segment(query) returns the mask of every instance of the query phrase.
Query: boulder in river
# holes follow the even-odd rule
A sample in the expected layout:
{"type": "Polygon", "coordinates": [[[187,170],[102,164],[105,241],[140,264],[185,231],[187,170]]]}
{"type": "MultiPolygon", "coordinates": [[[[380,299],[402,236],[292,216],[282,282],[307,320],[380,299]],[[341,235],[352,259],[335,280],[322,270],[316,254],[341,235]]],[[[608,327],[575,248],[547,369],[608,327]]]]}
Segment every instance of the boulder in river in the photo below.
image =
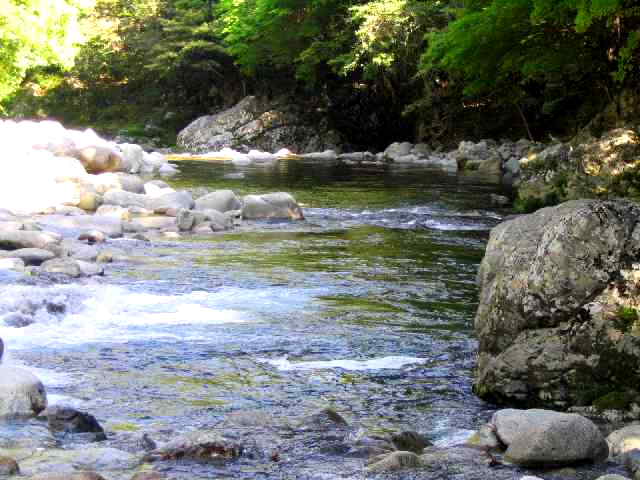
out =
{"type": "Polygon", "coordinates": [[[199,461],[225,461],[230,460],[242,455],[243,450],[242,446],[225,438],[215,431],[193,431],[180,436],[160,446],[145,457],[147,461],[164,460],[176,460],[186,458],[199,461]]]}
{"type": "Polygon", "coordinates": [[[95,174],[117,171],[121,169],[123,161],[122,156],[117,152],[109,147],[101,146],[89,146],[72,151],[72,155],[79,160],[85,168],[87,172],[95,174]]]}
{"type": "Polygon", "coordinates": [[[480,300],[475,322],[479,345],[478,366],[474,389],[483,398],[495,401],[561,407],[604,403],[604,399],[640,388],[640,324],[638,310],[640,275],[640,205],[625,201],[580,200],[570,202],[507,221],[493,229],[479,272],[480,300]]]}
{"type": "Polygon", "coordinates": [[[549,467],[569,465],[579,462],[605,461],[608,456],[608,445],[599,429],[593,422],[579,415],[538,409],[524,410],[507,409],[496,412],[491,421],[500,440],[507,448],[505,456],[508,460],[519,465],[531,467],[549,467]]]}
{"type": "Polygon", "coordinates": [[[216,210],[222,213],[233,210],[238,210],[242,208],[242,204],[240,200],[232,190],[216,190],[201,197],[195,200],[195,206],[196,210],[216,210]]]}
{"type": "Polygon", "coordinates": [[[26,370],[2,364],[0,366],[0,418],[25,417],[35,416],[47,407],[47,399],[44,387],[38,378],[26,370]]]}
{"type": "Polygon", "coordinates": [[[105,440],[106,436],[102,427],[93,415],[68,407],[55,406],[48,408],[45,412],[48,426],[51,432],[65,434],[84,434],[84,436],[89,438],[93,441],[98,441],[105,440]]]}
{"type": "Polygon", "coordinates": [[[280,219],[303,220],[304,216],[301,208],[290,194],[282,192],[259,195],[248,195],[243,198],[242,216],[246,219],[280,219]]]}

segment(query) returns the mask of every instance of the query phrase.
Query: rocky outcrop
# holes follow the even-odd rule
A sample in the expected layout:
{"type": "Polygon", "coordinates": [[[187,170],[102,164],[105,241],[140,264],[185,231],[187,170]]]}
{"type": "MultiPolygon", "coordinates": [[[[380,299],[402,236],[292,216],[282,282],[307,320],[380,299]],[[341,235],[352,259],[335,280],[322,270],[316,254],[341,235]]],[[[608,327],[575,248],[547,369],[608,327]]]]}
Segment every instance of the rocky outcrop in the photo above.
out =
{"type": "Polygon", "coordinates": [[[626,201],[581,200],[569,202],[508,221],[493,229],[479,273],[480,302],[475,321],[479,350],[475,390],[481,397],[495,401],[533,405],[549,405],[564,408],[574,405],[604,404],[606,399],[640,390],[640,374],[637,367],[640,361],[640,323],[637,309],[640,278],[640,206],[626,201]]]}
{"type": "Polygon", "coordinates": [[[284,98],[270,101],[249,95],[233,107],[216,114],[198,118],[179,133],[176,144],[182,149],[193,152],[219,151],[226,147],[240,149],[247,153],[250,147],[272,152],[285,147],[297,153],[313,152],[336,148],[341,142],[340,135],[328,127],[326,120],[317,118],[302,106],[296,104],[293,100],[284,98]]]}
{"type": "Polygon", "coordinates": [[[636,130],[628,128],[619,128],[605,132],[600,138],[585,134],[580,135],[568,143],[558,143],[541,150],[533,150],[520,161],[520,177],[518,181],[518,195],[517,206],[523,211],[532,211],[543,206],[556,204],[568,200],[583,198],[591,198],[640,197],[640,136],[636,130]]]}

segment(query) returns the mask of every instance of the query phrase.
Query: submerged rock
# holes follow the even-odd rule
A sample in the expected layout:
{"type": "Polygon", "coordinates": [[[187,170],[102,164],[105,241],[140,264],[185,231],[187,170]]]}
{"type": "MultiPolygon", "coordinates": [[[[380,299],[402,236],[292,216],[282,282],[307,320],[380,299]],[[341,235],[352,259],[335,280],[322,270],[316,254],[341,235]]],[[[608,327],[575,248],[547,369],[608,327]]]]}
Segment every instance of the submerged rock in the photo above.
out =
{"type": "Polygon", "coordinates": [[[420,457],[413,452],[405,451],[395,451],[390,453],[377,456],[372,458],[366,469],[367,473],[377,473],[390,472],[408,468],[415,468],[422,465],[420,457]]]}
{"type": "Polygon", "coordinates": [[[98,441],[105,440],[106,436],[102,427],[98,422],[93,415],[68,407],[62,407],[56,406],[48,408],[44,413],[47,419],[47,423],[50,431],[54,433],[71,434],[90,434],[84,436],[89,438],[93,441],[98,441]]]}
{"type": "Polygon", "coordinates": [[[242,446],[231,441],[222,436],[218,432],[210,431],[195,431],[183,435],[159,447],[150,453],[144,458],[148,461],[189,459],[201,461],[210,461],[214,460],[227,461],[242,455],[243,450],[242,446]]]}
{"type": "Polygon", "coordinates": [[[640,385],[640,375],[636,367],[640,361],[640,341],[637,303],[640,274],[636,267],[640,259],[640,207],[630,202],[585,200],[570,202],[505,222],[492,230],[488,246],[479,271],[480,301],[475,321],[479,344],[478,366],[474,389],[483,398],[499,402],[519,402],[529,405],[552,405],[562,407],[589,404],[608,394],[636,388],[640,385]]]}

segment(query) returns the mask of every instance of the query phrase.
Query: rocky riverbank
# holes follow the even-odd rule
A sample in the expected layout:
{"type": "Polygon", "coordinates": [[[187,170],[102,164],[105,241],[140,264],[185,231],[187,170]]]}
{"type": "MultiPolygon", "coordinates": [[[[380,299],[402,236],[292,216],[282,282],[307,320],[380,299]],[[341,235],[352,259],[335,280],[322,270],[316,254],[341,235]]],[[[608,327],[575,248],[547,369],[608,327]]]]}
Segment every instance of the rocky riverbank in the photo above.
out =
{"type": "MultiPolygon", "coordinates": [[[[632,446],[637,431],[631,426],[608,437],[585,416],[547,411],[500,411],[468,442],[463,439],[444,445],[431,445],[428,431],[382,431],[363,424],[357,416],[343,416],[342,410],[323,409],[312,415],[289,415],[286,422],[257,413],[233,412],[215,429],[188,428],[189,432],[137,431],[114,442],[114,432],[100,425],[91,413],[68,407],[49,406],[43,384],[26,370],[7,363],[0,368],[0,475],[52,480],[60,478],[117,480],[167,478],[163,471],[184,464],[223,474],[229,466],[240,464],[244,470],[278,478],[287,475],[287,453],[303,447],[361,461],[363,474],[368,477],[417,478],[473,478],[507,480],[531,473],[554,477],[558,469],[577,468],[569,476],[586,472],[593,478],[606,473],[625,474],[625,462],[631,475],[637,470],[632,446]],[[561,448],[568,439],[577,439],[571,448],[561,448]]],[[[228,189],[209,192],[176,191],[158,177],[175,171],[163,154],[144,152],[139,146],[110,143],[89,132],[73,132],[53,123],[8,123],[2,126],[16,166],[1,178],[3,198],[0,237],[4,275],[8,266],[19,281],[26,282],[100,282],[100,276],[109,273],[109,262],[126,262],[151,242],[194,234],[211,236],[257,219],[301,220],[305,217],[301,207],[288,193],[238,196],[228,189]],[[25,189],[24,185],[37,185],[38,189],[25,189]]],[[[451,169],[475,164],[472,158],[484,157],[475,170],[495,174],[507,159],[517,158],[526,145],[481,143],[461,145],[453,159],[446,157],[451,169]],[[485,153],[504,146],[499,158],[485,153]]],[[[362,152],[341,157],[327,152],[308,156],[307,160],[352,162],[361,164],[370,161],[394,165],[436,162],[434,154],[421,145],[393,144],[379,161],[362,152]]],[[[66,304],[52,297],[39,302],[25,302],[13,315],[2,319],[18,329],[28,325],[44,311],[63,314],[66,304]]],[[[230,161],[246,162],[246,154],[230,151],[230,161]]],[[[267,154],[255,151],[249,162],[264,162],[267,154]]]]}

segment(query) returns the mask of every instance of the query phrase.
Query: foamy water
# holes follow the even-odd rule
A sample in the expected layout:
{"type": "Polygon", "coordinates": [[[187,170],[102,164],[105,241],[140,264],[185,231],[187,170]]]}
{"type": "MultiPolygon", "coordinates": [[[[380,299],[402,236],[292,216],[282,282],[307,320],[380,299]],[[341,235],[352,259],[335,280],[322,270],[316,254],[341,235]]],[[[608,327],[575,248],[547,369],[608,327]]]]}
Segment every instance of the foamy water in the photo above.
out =
{"type": "Polygon", "coordinates": [[[421,358],[398,356],[390,356],[367,360],[358,360],[344,359],[324,361],[290,362],[286,357],[275,359],[262,359],[259,361],[275,366],[278,370],[285,371],[327,369],[333,369],[338,368],[346,370],[355,371],[377,370],[384,369],[399,369],[411,364],[423,364],[427,362],[427,359],[421,358]]]}

